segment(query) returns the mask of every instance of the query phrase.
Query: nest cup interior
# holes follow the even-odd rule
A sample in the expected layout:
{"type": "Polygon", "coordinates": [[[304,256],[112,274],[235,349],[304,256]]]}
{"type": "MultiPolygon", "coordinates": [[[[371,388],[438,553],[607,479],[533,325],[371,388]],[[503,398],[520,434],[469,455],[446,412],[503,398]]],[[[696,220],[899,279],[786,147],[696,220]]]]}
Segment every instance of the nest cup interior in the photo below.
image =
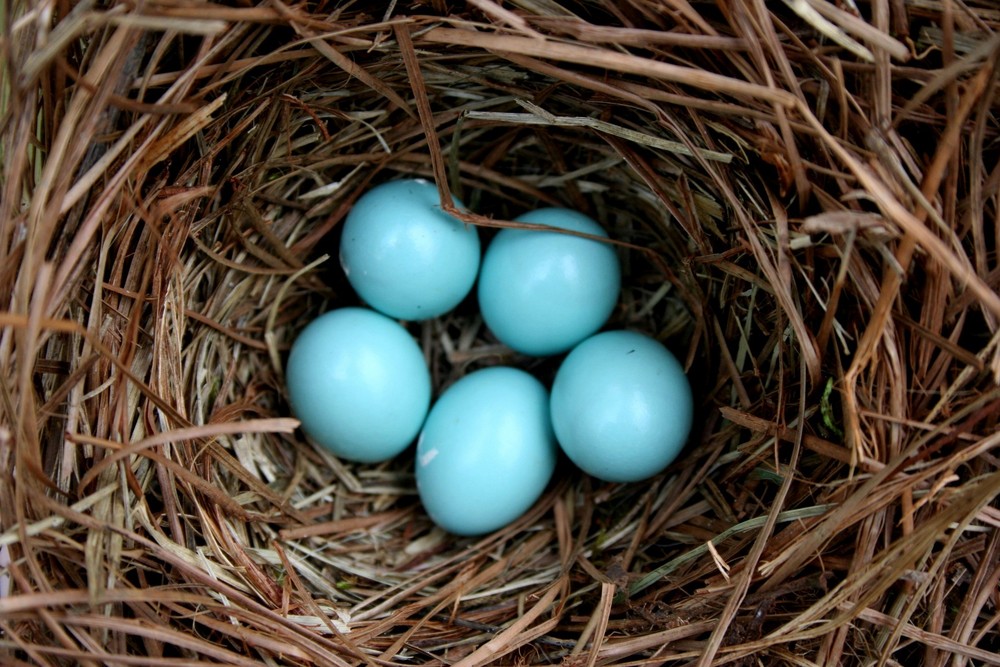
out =
{"type": "MultiPolygon", "coordinates": [[[[4,195],[0,210],[0,372],[0,518],[12,563],[0,588],[0,649],[19,660],[62,664],[127,655],[236,664],[581,664],[868,664],[879,659],[942,665],[954,655],[983,660],[997,650],[998,512],[998,303],[995,69],[1000,15],[989,9],[902,2],[863,8],[860,18],[826,2],[822,19],[762,3],[667,3],[661,12],[636,2],[475,4],[408,7],[377,16],[331,4],[197,8],[171,4],[94,9],[88,23],[72,12],[5,24],[4,195]],[[436,528],[419,507],[411,451],[381,465],[346,464],[309,442],[291,419],[281,375],[289,346],[307,322],[331,308],[359,304],[337,262],[339,227],[355,199],[379,182],[412,176],[430,179],[465,203],[485,242],[516,215],[547,205],[584,211],[605,227],[622,260],[624,289],[607,327],[640,329],[665,343],[687,368],[697,402],[695,428],[681,457],[649,482],[607,485],[562,463],[544,496],[514,524],[482,538],[457,538],[436,528]]],[[[522,357],[499,345],[480,320],[473,295],[446,317],[406,325],[422,345],[437,393],[476,368],[514,364],[550,383],[560,360],[522,357]]]]}

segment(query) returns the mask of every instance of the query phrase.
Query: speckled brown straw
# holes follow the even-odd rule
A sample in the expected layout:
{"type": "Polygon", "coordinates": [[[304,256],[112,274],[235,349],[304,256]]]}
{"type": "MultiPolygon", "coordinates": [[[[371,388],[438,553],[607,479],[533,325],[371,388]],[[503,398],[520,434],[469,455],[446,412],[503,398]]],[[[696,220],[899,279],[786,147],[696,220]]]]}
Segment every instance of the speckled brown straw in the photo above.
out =
{"type": "MultiPolygon", "coordinates": [[[[1000,10],[988,0],[711,0],[506,0],[363,3],[13,0],[0,5],[0,546],[0,662],[6,665],[691,665],[1000,665],[1000,93],[1000,10]],[[662,340],[685,364],[697,398],[696,428],[681,458],[649,482],[606,485],[563,463],[541,501],[511,526],[480,538],[456,538],[436,529],[418,505],[410,453],[378,466],[339,462],[299,432],[286,404],[281,368],[290,343],[312,316],[357,301],[336,263],[338,227],[354,201],[377,182],[416,174],[466,203],[485,240],[519,213],[546,204],[583,210],[607,228],[623,262],[625,287],[609,326],[640,329],[662,340]]],[[[494,341],[470,301],[440,320],[410,325],[432,368],[436,393],[473,369],[501,363],[521,366],[549,383],[559,360],[518,357],[494,341]]]]}

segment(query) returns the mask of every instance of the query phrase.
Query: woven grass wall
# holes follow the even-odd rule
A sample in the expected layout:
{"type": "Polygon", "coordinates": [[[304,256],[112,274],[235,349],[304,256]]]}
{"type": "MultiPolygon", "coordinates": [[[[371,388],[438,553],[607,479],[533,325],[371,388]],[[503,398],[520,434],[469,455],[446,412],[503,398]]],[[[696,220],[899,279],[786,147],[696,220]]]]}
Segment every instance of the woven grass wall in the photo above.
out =
{"type": "MultiPolygon", "coordinates": [[[[3,665],[835,665],[1000,665],[1000,332],[1000,98],[997,91],[1000,11],[989,1],[910,0],[835,1],[535,0],[387,3],[13,0],[0,7],[0,656],[3,665]],[[542,499],[514,525],[481,538],[456,538],[436,529],[419,507],[409,454],[376,466],[340,462],[307,440],[289,414],[282,377],[283,360],[298,330],[324,310],[358,302],[337,266],[337,232],[353,201],[374,184],[402,176],[425,176],[467,203],[484,239],[520,213],[542,205],[568,205],[606,226],[624,264],[624,291],[609,326],[640,329],[665,342],[687,367],[699,407],[695,430],[681,458],[648,483],[606,485],[563,464],[542,499]]],[[[446,318],[408,326],[422,344],[438,391],[474,369],[517,364],[549,382],[559,361],[522,358],[497,344],[468,302],[446,318]]]]}

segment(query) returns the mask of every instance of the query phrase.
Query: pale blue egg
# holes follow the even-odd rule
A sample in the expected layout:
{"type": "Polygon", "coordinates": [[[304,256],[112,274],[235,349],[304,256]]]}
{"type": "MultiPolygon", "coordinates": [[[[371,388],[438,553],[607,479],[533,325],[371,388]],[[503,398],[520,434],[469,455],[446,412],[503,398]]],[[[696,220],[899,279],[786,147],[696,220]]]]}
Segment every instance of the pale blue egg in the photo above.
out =
{"type": "Polygon", "coordinates": [[[551,392],[551,413],[557,440],[568,457],[581,469],[594,477],[611,482],[632,482],[650,477],[660,472],[676,458],[687,441],[693,421],[693,400],[690,386],[681,364],[661,343],[638,332],[616,330],[597,334],[574,348],[559,368],[551,392]]]}
{"type": "Polygon", "coordinates": [[[387,460],[402,452],[418,435],[429,408],[431,393],[430,373],[420,348],[411,335],[396,321],[369,309],[350,307],[327,312],[309,323],[293,343],[286,367],[286,382],[289,403],[303,430],[319,444],[346,460],[369,463],[387,460]]]}
{"type": "Polygon", "coordinates": [[[480,243],[477,230],[441,210],[438,190],[433,183],[418,178],[388,182],[371,189],[359,198],[346,217],[341,238],[340,261],[348,280],[362,299],[372,307],[394,318],[409,320],[425,320],[442,315],[457,306],[471,290],[476,278],[480,261],[480,243]]]}
{"type": "MultiPolygon", "coordinates": [[[[562,233],[508,228],[499,232],[490,244],[483,259],[478,288],[478,297],[484,321],[497,338],[508,347],[525,354],[543,356],[565,352],[601,328],[612,313],[618,297],[621,279],[619,262],[612,245],[562,233]]],[[[597,222],[578,212],[560,208],[545,208],[524,214],[515,220],[605,237],[606,233],[597,222]]]]}
{"type": "Polygon", "coordinates": [[[417,444],[416,459],[416,479],[421,501],[432,520],[447,531],[460,535],[477,535],[499,529],[518,518],[538,500],[552,476],[558,452],[551,426],[546,388],[536,379],[522,370],[506,367],[494,367],[473,372],[462,378],[443,393],[431,409],[417,444]]]}

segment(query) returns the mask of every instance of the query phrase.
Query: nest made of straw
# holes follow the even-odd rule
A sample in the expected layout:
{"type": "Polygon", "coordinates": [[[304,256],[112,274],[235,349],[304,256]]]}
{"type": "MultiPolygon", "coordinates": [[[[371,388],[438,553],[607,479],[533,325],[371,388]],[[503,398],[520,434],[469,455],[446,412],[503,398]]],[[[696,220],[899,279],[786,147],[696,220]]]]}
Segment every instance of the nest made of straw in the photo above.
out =
{"type": "MultiPolygon", "coordinates": [[[[164,665],[647,664],[998,664],[1000,336],[998,57],[1000,14],[992,2],[927,0],[741,2],[490,0],[364,6],[339,2],[4,2],[0,43],[0,528],[0,655],[4,664],[164,665]],[[684,360],[699,399],[699,423],[682,458],[648,484],[601,485],[566,466],[534,508],[511,527],[480,539],[457,539],[436,530],[418,506],[408,457],[378,466],[344,465],[308,442],[289,418],[281,377],[283,356],[298,330],[324,309],[357,302],[336,267],[337,229],[351,203],[372,184],[408,174],[428,177],[469,204],[483,233],[533,206],[557,204],[585,211],[606,225],[623,258],[626,285],[610,326],[638,328],[660,338],[684,360]]],[[[557,361],[519,359],[495,343],[468,303],[446,318],[412,327],[433,366],[437,391],[477,366],[512,362],[549,379],[557,361]]]]}

